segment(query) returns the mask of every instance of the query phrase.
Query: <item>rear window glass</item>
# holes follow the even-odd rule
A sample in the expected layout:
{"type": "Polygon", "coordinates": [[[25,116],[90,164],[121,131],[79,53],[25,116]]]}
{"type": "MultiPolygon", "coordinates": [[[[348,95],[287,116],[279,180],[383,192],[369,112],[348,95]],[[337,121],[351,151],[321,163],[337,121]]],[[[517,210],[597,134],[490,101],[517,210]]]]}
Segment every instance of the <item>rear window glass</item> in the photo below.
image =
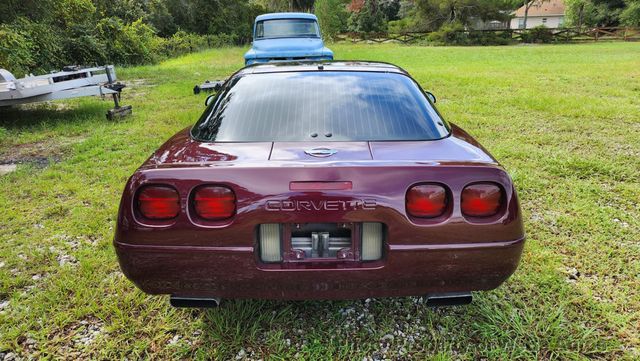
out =
{"type": "Polygon", "coordinates": [[[256,31],[255,35],[256,39],[268,38],[291,37],[319,37],[318,26],[316,20],[298,19],[279,19],[277,20],[267,20],[258,22],[256,26],[256,31]]]}
{"type": "Polygon", "coordinates": [[[400,74],[368,72],[343,72],[315,71],[311,72],[290,72],[246,75],[231,80],[231,84],[219,94],[219,98],[207,109],[192,131],[194,138],[204,141],[217,142],[288,141],[373,141],[398,140],[433,140],[448,136],[448,130],[435,110],[415,83],[408,77],[400,74]]]}

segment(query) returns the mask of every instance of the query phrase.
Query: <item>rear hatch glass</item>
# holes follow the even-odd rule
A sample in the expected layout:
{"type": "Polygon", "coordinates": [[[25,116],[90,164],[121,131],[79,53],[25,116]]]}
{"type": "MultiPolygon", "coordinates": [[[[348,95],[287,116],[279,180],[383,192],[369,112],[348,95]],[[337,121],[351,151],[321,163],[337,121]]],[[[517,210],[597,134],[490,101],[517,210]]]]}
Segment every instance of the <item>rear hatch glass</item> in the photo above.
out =
{"type": "Polygon", "coordinates": [[[193,137],[202,141],[215,142],[306,141],[371,141],[428,140],[440,139],[448,135],[448,130],[441,118],[412,79],[402,74],[375,72],[314,71],[255,74],[234,78],[203,115],[192,131],[193,137]]]}

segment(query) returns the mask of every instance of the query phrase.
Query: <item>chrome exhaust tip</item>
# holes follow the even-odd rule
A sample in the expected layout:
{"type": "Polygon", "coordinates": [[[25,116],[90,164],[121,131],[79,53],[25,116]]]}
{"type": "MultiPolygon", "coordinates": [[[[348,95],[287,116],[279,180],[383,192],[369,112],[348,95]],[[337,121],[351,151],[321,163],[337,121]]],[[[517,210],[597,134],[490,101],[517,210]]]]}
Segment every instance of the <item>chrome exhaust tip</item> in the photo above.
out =
{"type": "Polygon", "coordinates": [[[188,297],[170,296],[170,302],[171,306],[178,308],[214,308],[219,307],[221,300],[220,298],[208,298],[188,297]]]}
{"type": "Polygon", "coordinates": [[[443,307],[450,306],[467,305],[472,302],[472,294],[469,292],[457,292],[455,293],[450,293],[428,294],[426,297],[427,300],[426,305],[432,307],[443,307]]]}

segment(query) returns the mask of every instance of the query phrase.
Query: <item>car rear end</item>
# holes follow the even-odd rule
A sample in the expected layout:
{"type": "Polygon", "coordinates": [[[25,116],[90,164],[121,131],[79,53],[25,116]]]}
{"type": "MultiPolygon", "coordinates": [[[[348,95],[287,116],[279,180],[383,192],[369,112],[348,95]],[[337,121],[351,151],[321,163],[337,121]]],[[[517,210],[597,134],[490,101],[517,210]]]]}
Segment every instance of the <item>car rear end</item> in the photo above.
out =
{"type": "Polygon", "coordinates": [[[185,169],[152,169],[138,172],[129,186],[122,202],[116,245],[124,273],[146,292],[200,297],[245,298],[323,299],[418,295],[430,293],[461,292],[492,289],[502,283],[517,267],[523,244],[522,224],[514,191],[507,174],[496,166],[465,165],[433,166],[398,165],[390,169],[384,166],[335,168],[329,175],[323,168],[296,167],[263,169],[241,168],[210,169],[204,166],[185,169]],[[167,221],[147,219],[140,209],[140,197],[146,187],[165,187],[176,190],[178,197],[169,197],[169,201],[178,203],[178,214],[167,221]],[[463,194],[479,181],[498,188],[501,194],[496,213],[485,217],[463,212],[463,194]],[[228,218],[217,220],[216,211],[208,214],[201,209],[234,209],[220,215],[228,218]],[[474,167],[474,176],[469,178],[469,167],[474,167]],[[229,198],[233,199],[233,206],[228,206],[229,198]],[[394,177],[383,176],[391,171],[394,177]]]}
{"type": "Polygon", "coordinates": [[[360,73],[336,70],[334,75],[314,72],[309,80],[299,72],[287,72],[287,80],[274,76],[238,81],[223,92],[192,130],[183,130],[167,142],[129,179],[121,201],[115,244],[123,272],[144,291],[153,294],[169,294],[185,300],[224,298],[308,299],[336,299],[417,295],[466,295],[472,291],[494,289],[515,271],[523,249],[524,233],[517,197],[510,176],[483,148],[461,129],[446,124],[425,99],[417,111],[434,122],[424,126],[398,125],[415,110],[403,100],[420,94],[402,93],[406,78],[387,78],[389,69],[360,78],[360,73]],[[272,96],[290,101],[266,102],[263,95],[255,99],[263,110],[254,124],[240,121],[252,107],[251,100],[241,97],[244,89],[258,89],[269,84],[285,82],[286,88],[300,94],[278,94],[279,87],[273,87],[272,96]],[[308,90],[347,82],[343,90],[336,89],[332,99],[320,107],[305,109],[317,95],[308,90]],[[395,102],[383,100],[392,88],[399,97],[395,102]],[[358,90],[360,104],[343,92],[358,90]],[[343,108],[338,99],[346,97],[353,113],[343,108]],[[397,124],[381,132],[385,120],[392,120],[397,124]],[[301,110],[290,104],[298,104],[307,116],[303,122],[297,115],[301,110]],[[275,127],[287,115],[296,121],[275,127]],[[394,105],[395,114],[383,109],[394,105]],[[321,124],[318,119],[334,119],[321,124]],[[372,129],[359,128],[367,123],[372,129]],[[293,141],[306,136],[306,141],[293,141]]]}

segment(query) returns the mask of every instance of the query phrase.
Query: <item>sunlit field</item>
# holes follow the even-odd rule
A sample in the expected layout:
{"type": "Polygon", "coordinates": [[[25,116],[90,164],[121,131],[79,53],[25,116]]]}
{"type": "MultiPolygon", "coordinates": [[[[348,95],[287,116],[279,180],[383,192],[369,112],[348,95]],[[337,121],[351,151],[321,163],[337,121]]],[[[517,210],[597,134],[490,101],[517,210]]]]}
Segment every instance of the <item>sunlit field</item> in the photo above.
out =
{"type": "Polygon", "coordinates": [[[133,105],[134,115],[112,123],[103,115],[113,104],[93,97],[0,111],[0,163],[18,162],[16,171],[0,177],[0,355],[12,353],[21,357],[84,359],[294,359],[509,359],[640,359],[640,43],[604,43],[573,45],[486,47],[414,47],[395,45],[331,45],[338,59],[380,60],[397,64],[411,73],[422,86],[438,97],[437,106],[446,119],[470,132],[504,165],[515,181],[524,214],[527,242],[521,265],[512,278],[496,291],[474,294],[474,303],[465,307],[428,309],[420,297],[331,302],[226,301],[220,308],[211,310],[171,309],[167,297],[146,296],[121,274],[111,243],[120,194],[128,177],[166,138],[194,122],[203,110],[205,95],[192,95],[192,87],[203,80],[224,78],[241,67],[244,48],[217,49],[170,60],[156,66],[117,69],[119,78],[130,85],[123,93],[123,103],[133,105]]]}

